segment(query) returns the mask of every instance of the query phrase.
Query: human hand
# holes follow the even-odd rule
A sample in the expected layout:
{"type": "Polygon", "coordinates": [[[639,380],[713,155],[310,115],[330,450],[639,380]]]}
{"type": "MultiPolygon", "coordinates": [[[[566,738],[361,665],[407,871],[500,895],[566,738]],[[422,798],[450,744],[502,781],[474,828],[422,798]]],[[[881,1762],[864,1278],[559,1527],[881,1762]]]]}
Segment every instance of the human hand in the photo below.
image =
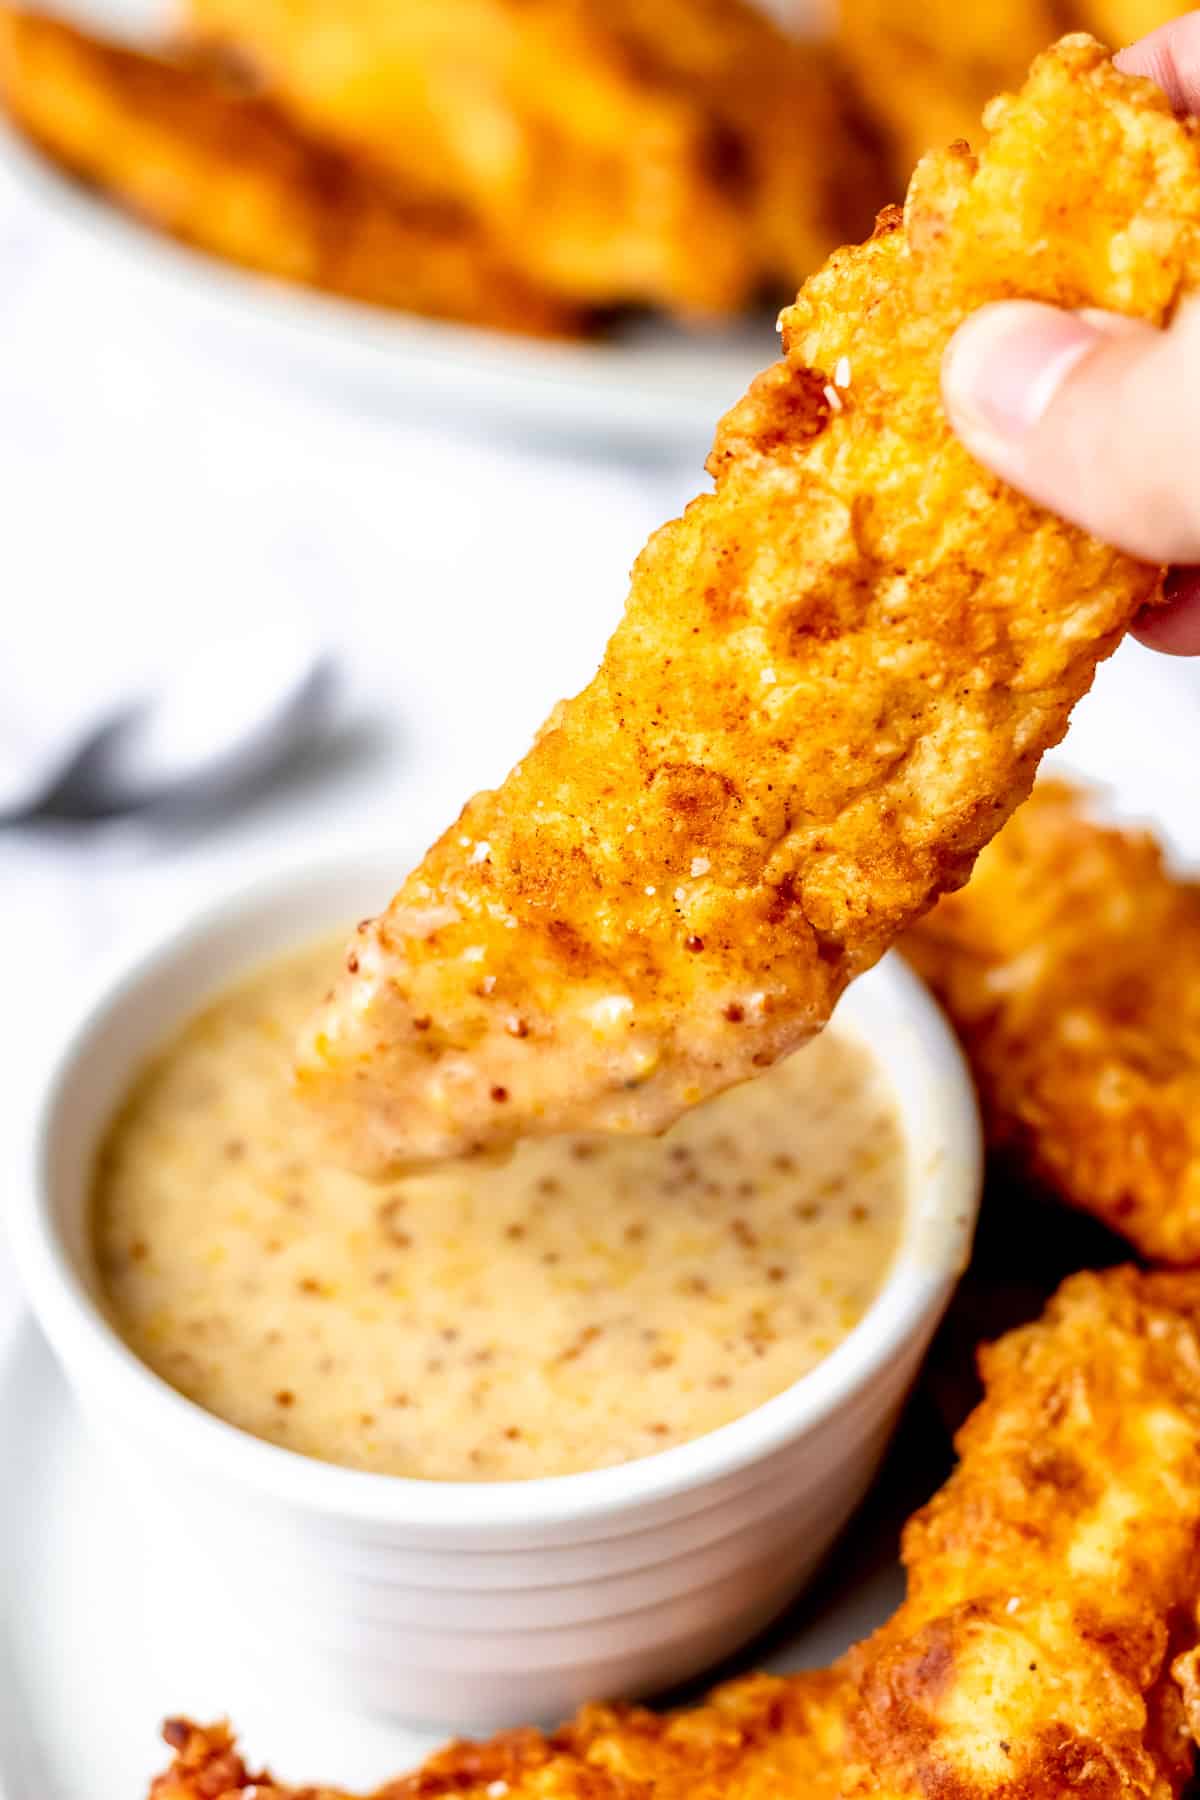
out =
{"type": "MultiPolygon", "coordinates": [[[[972,453],[1023,492],[1102,539],[1148,561],[1172,565],[1166,584],[1167,603],[1142,616],[1136,634],[1151,647],[1177,654],[1200,655],[1200,300],[1199,295],[1181,305],[1167,330],[1093,308],[1074,313],[1032,301],[1006,301],[983,307],[960,327],[948,347],[942,369],[943,396],[952,426],[972,453]]],[[[1200,113],[1200,11],[1163,26],[1115,58],[1118,68],[1155,79],[1180,113],[1200,113]]]]}

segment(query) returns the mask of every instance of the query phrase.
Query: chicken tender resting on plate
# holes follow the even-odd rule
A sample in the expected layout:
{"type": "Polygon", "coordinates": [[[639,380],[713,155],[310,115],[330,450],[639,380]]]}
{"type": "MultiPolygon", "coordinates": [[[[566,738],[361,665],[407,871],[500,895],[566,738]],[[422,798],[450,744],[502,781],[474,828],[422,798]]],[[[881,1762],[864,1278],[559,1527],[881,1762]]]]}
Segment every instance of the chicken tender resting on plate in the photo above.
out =
{"type": "MultiPolygon", "coordinates": [[[[700,1707],[667,1718],[635,1707],[589,1705],[573,1722],[547,1737],[531,1729],[510,1731],[484,1743],[453,1743],[414,1772],[378,1789],[375,1800],[495,1800],[496,1783],[504,1782],[508,1800],[756,1800],[792,1795],[810,1800],[835,1800],[848,1683],[836,1670],[783,1678],[757,1675],[726,1685],[700,1707]]],[[[151,1786],[151,1800],[248,1800],[251,1790],[272,1800],[347,1800],[337,1789],[279,1786],[268,1773],[252,1773],[237,1752],[227,1726],[199,1727],[173,1719],[163,1729],[176,1754],[174,1765],[151,1786]]]]}
{"type": "Polygon", "coordinates": [[[1052,1800],[1064,1795],[1156,1800],[1179,1794],[1192,1771],[1193,1751],[1181,1682],[1190,1682],[1200,1584],[1200,1274],[1147,1274],[1127,1268],[1068,1278],[1040,1320],[1006,1335],[979,1355],[985,1397],[956,1437],[960,1463],[943,1490],[906,1527],[901,1551],[908,1575],[908,1597],[893,1618],[842,1662],[858,1693],[848,1709],[841,1794],[848,1800],[867,1795],[1052,1800]]]}
{"type": "Polygon", "coordinates": [[[983,1103],[990,1139],[1066,1203],[1100,1218],[1149,1258],[1175,1264],[1200,1263],[1200,884],[1174,878],[1149,834],[1104,828],[1090,817],[1087,796],[1057,780],[1041,784],[980,859],[968,887],[944,900],[904,941],[903,952],[934,989],[962,1039],[983,1103]]]}
{"type": "MultiPolygon", "coordinates": [[[[980,1356],[986,1396],[958,1435],[959,1466],[939,1495],[907,1525],[903,1545],[909,1594],[893,1618],[829,1672],[738,1682],[695,1711],[660,1720],[639,1709],[587,1707],[574,1724],[548,1738],[523,1730],[480,1745],[454,1744],[416,1773],[380,1790],[390,1800],[487,1800],[502,1780],[509,1800],[854,1800],[861,1798],[976,1800],[1173,1800],[1193,1767],[1186,1700],[1193,1692],[1200,1572],[1200,1275],[1118,1271],[1070,1278],[1039,1321],[1008,1334],[980,1356]]],[[[167,1730],[179,1758],[152,1789],[153,1800],[197,1800],[274,1790],[268,1777],[248,1775],[222,1727],[205,1732],[176,1721],[167,1730]]]]}
{"type": "Polygon", "coordinates": [[[652,304],[685,314],[720,316],[743,306],[766,281],[792,288],[847,236],[859,237],[889,193],[875,153],[847,107],[842,74],[828,49],[795,42],[748,0],[351,0],[189,0],[188,13],[195,40],[229,51],[320,133],[403,180],[416,177],[477,209],[529,275],[585,305],[652,304]]]}
{"type": "Polygon", "coordinates": [[[989,110],[992,133],[977,162],[961,144],[921,164],[903,212],[888,212],[869,244],[836,254],[783,317],[785,355],[721,422],[709,465],[716,487],[653,537],[635,567],[627,610],[590,688],[558,708],[500,790],[475,796],[378,918],[361,926],[336,989],[299,1048],[299,1082],[327,1114],[341,1155],[370,1170],[400,1167],[567,1129],[662,1130],[687,1107],[775,1062],[821,1029],[840,994],[943,892],[965,881],[975,856],[1029,790],[1041,754],[1062,736],[1071,708],[1159,580],[1156,573],[1043,512],[974,463],[947,427],[938,396],[940,356],[955,325],[981,302],[1012,293],[1165,319],[1200,267],[1200,143],[1150,83],[1120,75],[1097,43],[1075,37],[1039,59],[1022,94],[989,110]]]}
{"type": "Polygon", "coordinates": [[[0,4],[0,109],[52,161],[177,240],[263,273],[377,305],[531,334],[560,335],[579,330],[582,316],[514,270],[467,212],[443,200],[401,191],[353,165],[346,157],[305,137],[270,103],[233,92],[209,74],[97,39],[57,19],[0,4]]]}

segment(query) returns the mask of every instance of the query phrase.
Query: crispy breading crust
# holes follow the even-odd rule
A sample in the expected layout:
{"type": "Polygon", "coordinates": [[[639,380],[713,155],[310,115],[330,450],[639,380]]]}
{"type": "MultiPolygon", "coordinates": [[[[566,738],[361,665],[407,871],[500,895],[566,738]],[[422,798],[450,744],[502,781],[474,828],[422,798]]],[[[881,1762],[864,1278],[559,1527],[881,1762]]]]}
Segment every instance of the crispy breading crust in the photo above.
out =
{"type": "Polygon", "coordinates": [[[1192,1748],[1171,1660],[1194,1646],[1200,1579],[1200,1275],[1143,1274],[1127,1268],[1069,1278],[1038,1322],[1012,1332],[980,1354],[985,1397],[958,1435],[959,1467],[938,1496],[908,1524],[902,1543],[909,1595],[893,1619],[844,1661],[859,1696],[848,1717],[843,1795],[1060,1800],[1062,1795],[1164,1797],[1180,1793],[1192,1766],[1192,1748]]]}
{"type": "MultiPolygon", "coordinates": [[[[529,1729],[504,1733],[486,1743],[455,1742],[431,1758],[422,1768],[379,1789],[374,1800],[487,1800],[496,1783],[503,1782],[510,1800],[751,1800],[790,1793],[811,1800],[835,1800],[848,1687],[837,1670],[783,1678],[757,1675],[726,1685],[700,1707],[667,1718],[636,1707],[592,1705],[550,1737],[529,1729]]],[[[281,1800],[346,1800],[334,1789],[280,1787],[268,1773],[252,1773],[237,1754],[227,1726],[198,1727],[185,1720],[171,1720],[163,1733],[177,1753],[171,1768],[151,1785],[151,1800],[231,1800],[253,1789],[281,1800]]]]}
{"type": "Polygon", "coordinates": [[[300,1083],[330,1115],[342,1154],[369,1169],[405,1165],[569,1128],[662,1130],[685,1108],[789,1053],[824,1024],[838,996],[939,894],[964,882],[975,856],[1029,789],[1040,755],[1062,736],[1071,707],[1158,581],[1155,574],[1031,505],[973,462],[946,426],[938,391],[940,355],[955,324],[982,301],[1013,292],[1165,319],[1197,267],[1200,161],[1195,125],[1178,121],[1152,84],[1119,75],[1099,45],[1077,37],[1039,60],[1022,95],[992,108],[993,136],[977,165],[962,145],[923,163],[903,214],[888,213],[867,246],[838,253],[784,317],[785,355],[722,421],[709,465],[717,487],[653,537],[637,563],[625,616],[589,689],[558,708],[502,789],[473,798],[378,920],[361,928],[337,991],[300,1050],[300,1083]]]}
{"type": "Polygon", "coordinates": [[[398,190],[305,136],[272,104],[233,92],[209,74],[104,42],[55,19],[0,4],[0,108],[49,158],[163,231],[197,248],[265,273],[377,305],[532,334],[563,335],[583,328],[581,314],[515,271],[466,211],[443,200],[398,190]]]}
{"type": "Polygon", "coordinates": [[[747,0],[460,0],[405,6],[382,0],[190,0],[190,21],[199,41],[232,51],[320,133],[406,180],[414,175],[478,209],[532,276],[587,304],[652,303],[685,313],[720,315],[741,307],[768,278],[793,287],[848,235],[859,236],[889,193],[878,160],[846,103],[843,77],[827,49],[795,43],[747,0]]]}
{"type": "MultiPolygon", "coordinates": [[[[638,1709],[589,1707],[574,1724],[547,1739],[526,1730],[481,1745],[453,1744],[417,1773],[380,1791],[389,1800],[485,1800],[503,1780],[509,1800],[854,1800],[869,1794],[899,1800],[1060,1800],[1066,1792],[1090,1800],[1168,1800],[1182,1791],[1193,1761],[1176,1672],[1192,1692],[1200,1575],[1200,1276],[1119,1270],[1071,1277],[1038,1321],[1009,1334],[980,1356],[986,1396],[958,1435],[959,1467],[943,1489],[908,1525],[903,1544],[909,1594],[893,1619],[828,1673],[737,1682],[698,1710],[663,1720],[638,1709]]],[[[230,1765],[227,1732],[199,1732],[177,1723],[168,1730],[181,1755],[152,1800],[197,1800],[272,1784],[230,1765]]]]}
{"type": "Polygon", "coordinates": [[[1066,1203],[1100,1218],[1149,1258],[1175,1264],[1200,1263],[1200,885],[1173,878],[1150,835],[1104,828],[1089,817],[1087,797],[1062,782],[1043,782],[981,857],[968,887],[943,901],[902,943],[905,954],[936,992],[962,1039],[983,1104],[990,1139],[1066,1203]]]}

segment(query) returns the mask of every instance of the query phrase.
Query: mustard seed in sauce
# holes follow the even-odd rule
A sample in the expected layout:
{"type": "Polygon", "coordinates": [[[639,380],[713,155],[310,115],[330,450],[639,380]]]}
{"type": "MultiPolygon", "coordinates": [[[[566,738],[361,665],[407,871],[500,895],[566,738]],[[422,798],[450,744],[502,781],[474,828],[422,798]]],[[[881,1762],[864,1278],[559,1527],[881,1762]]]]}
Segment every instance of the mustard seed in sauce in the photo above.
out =
{"type": "Polygon", "coordinates": [[[353,1467],[431,1479],[518,1480],[616,1464],[700,1435],[763,1403],[815,1365],[853,1326],[884,1280],[901,1231],[906,1189],[905,1151],[893,1098],[868,1052],[834,1028],[785,1065],[693,1112],[662,1139],[550,1139],[519,1147],[508,1164],[463,1164],[377,1187],[321,1163],[309,1120],[289,1089],[288,1048],[338,952],[325,944],[296,954],[235,986],[181,1032],[138,1081],[96,1159],[93,1212],[97,1259],[113,1321],[133,1350],[158,1374],[217,1416],[290,1450],[353,1467]]]}

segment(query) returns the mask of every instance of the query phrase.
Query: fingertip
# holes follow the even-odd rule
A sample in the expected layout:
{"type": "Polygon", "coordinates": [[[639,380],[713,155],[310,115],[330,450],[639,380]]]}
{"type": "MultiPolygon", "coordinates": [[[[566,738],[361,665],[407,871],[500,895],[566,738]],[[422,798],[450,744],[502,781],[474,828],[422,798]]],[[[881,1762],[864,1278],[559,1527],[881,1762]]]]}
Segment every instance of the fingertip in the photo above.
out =
{"type": "Polygon", "coordinates": [[[1200,14],[1189,13],[1162,25],[1116,55],[1113,62],[1121,72],[1149,78],[1165,93],[1175,111],[1182,114],[1194,113],[1200,106],[1200,14]]]}
{"type": "Polygon", "coordinates": [[[960,324],[943,353],[941,376],[942,398],[953,425],[968,440],[1019,441],[1038,423],[1070,369],[1101,340],[1102,334],[1094,324],[1074,313],[1033,300],[1007,300],[984,305],[960,324]]]}
{"type": "Polygon", "coordinates": [[[1134,623],[1132,634],[1147,648],[1169,655],[1188,657],[1200,655],[1200,568],[1178,568],[1170,571],[1164,583],[1162,602],[1143,609],[1134,623]]]}
{"type": "Polygon", "coordinates": [[[1193,371],[1200,363],[1184,310],[1166,332],[1142,321],[1091,309],[1071,311],[1029,301],[1008,300],[981,308],[961,325],[944,353],[941,373],[943,402],[949,423],[972,456],[1034,501],[1109,544],[1149,563],[1200,564],[1200,506],[1190,472],[1200,451],[1200,410],[1193,397],[1193,371]]]}

